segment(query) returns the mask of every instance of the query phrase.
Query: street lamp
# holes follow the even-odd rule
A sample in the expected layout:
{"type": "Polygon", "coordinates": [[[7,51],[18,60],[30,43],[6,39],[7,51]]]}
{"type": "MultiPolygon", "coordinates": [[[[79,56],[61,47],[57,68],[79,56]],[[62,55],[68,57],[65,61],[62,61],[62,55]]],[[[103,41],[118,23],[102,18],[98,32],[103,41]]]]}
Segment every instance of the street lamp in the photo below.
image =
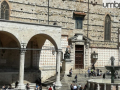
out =
{"type": "Polygon", "coordinates": [[[98,59],[98,53],[96,53],[95,51],[91,54],[92,58],[93,59],[98,59]]]}
{"type": "Polygon", "coordinates": [[[54,46],[52,49],[52,53],[54,56],[55,52],[56,52],[54,46]]]}
{"type": "Polygon", "coordinates": [[[98,53],[97,53],[94,51],[91,55],[91,61],[94,65],[95,63],[98,58],[98,53]]]}

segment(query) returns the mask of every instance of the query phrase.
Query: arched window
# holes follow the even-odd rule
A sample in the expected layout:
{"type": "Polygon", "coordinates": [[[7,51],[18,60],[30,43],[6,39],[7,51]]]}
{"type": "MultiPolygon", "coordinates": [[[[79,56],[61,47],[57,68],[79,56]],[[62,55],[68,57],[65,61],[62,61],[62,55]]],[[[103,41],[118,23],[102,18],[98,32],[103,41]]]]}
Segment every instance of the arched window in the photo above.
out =
{"type": "Polygon", "coordinates": [[[7,2],[5,1],[4,0],[1,4],[1,19],[4,19],[9,20],[9,6],[7,2]]]}
{"type": "Polygon", "coordinates": [[[112,39],[110,38],[111,36],[111,19],[109,15],[106,15],[105,20],[105,38],[103,39],[108,40],[112,39]]]}

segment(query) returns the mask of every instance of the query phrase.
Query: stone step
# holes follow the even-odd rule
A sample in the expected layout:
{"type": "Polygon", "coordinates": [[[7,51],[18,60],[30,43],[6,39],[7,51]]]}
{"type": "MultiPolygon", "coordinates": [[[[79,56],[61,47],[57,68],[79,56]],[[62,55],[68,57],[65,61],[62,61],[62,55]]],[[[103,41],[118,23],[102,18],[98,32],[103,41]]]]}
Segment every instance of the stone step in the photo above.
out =
{"type": "MultiPolygon", "coordinates": [[[[35,89],[36,85],[36,83],[29,83],[30,89],[33,90],[35,89]]],[[[12,88],[15,88],[15,83],[10,84],[12,85],[12,88]]],[[[25,82],[24,84],[26,85],[25,82]]]]}

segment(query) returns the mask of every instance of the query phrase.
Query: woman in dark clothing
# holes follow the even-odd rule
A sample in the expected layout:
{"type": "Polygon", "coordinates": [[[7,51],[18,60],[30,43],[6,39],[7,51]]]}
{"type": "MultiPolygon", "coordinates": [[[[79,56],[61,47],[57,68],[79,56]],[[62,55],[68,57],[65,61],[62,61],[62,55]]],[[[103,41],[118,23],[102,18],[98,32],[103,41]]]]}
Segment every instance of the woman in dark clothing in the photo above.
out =
{"type": "Polygon", "coordinates": [[[26,90],[30,90],[29,83],[27,83],[26,88],[26,90]]]}
{"type": "Polygon", "coordinates": [[[87,90],[87,84],[85,84],[84,89],[85,90],[87,90]]]}
{"type": "Polygon", "coordinates": [[[82,86],[81,88],[80,86],[80,90],[83,90],[82,86]]]}
{"type": "Polygon", "coordinates": [[[73,85],[71,83],[70,88],[72,90],[73,90],[73,85]]]}

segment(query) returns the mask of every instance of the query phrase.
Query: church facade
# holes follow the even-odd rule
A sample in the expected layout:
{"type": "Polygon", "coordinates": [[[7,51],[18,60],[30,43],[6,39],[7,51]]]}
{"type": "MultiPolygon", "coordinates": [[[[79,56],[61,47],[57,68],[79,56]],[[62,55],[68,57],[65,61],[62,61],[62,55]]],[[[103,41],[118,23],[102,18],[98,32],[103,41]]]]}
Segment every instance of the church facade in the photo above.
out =
{"type": "Polygon", "coordinates": [[[61,86],[60,79],[60,67],[64,67],[67,74],[70,69],[86,69],[90,68],[93,63],[97,67],[103,67],[110,64],[110,57],[113,56],[115,57],[115,65],[119,65],[119,31],[118,33],[119,26],[120,8],[104,8],[102,0],[97,1],[91,0],[33,0],[0,0],[0,67],[1,73],[0,82],[5,83],[9,82],[10,84],[15,82],[15,81],[19,80],[20,84],[19,83],[20,88],[24,88],[24,81],[33,82],[39,77],[40,77],[43,83],[47,78],[56,75],[56,85],[61,86]],[[66,48],[70,48],[70,56],[69,61],[64,60],[64,55],[66,48]],[[94,60],[93,54],[97,55],[94,60]],[[61,58],[61,51],[64,54],[61,58]],[[63,62],[66,63],[67,66],[64,65],[63,62]],[[7,76],[8,80],[4,80],[7,76]]]}

